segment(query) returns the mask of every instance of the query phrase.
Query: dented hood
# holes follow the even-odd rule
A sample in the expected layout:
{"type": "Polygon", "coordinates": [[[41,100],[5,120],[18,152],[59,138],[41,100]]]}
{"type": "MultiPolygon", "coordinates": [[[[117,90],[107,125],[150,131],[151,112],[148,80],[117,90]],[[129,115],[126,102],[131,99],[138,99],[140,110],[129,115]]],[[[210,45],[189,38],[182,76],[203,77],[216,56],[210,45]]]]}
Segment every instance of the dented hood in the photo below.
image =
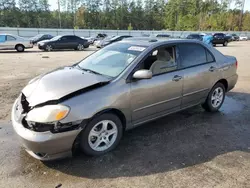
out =
{"type": "Polygon", "coordinates": [[[30,81],[28,85],[21,91],[26,97],[26,99],[31,107],[44,103],[48,101],[61,99],[61,98],[66,96],[72,93],[94,85],[100,83],[104,83],[110,81],[110,79],[104,76],[91,73],[84,71],[74,67],[64,67],[48,73],[37,77],[30,81]]]}

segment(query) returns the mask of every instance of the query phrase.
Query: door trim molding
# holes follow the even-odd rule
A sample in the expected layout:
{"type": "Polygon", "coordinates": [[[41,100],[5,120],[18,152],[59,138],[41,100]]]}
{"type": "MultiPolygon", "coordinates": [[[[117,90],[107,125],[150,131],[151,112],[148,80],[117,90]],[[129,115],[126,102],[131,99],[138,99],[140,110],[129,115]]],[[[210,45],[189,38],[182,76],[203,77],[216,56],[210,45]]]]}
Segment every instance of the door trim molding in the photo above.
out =
{"type": "Polygon", "coordinates": [[[189,96],[194,94],[208,90],[209,90],[209,88],[205,88],[205,89],[198,90],[193,92],[188,93],[183,95],[183,97],[189,96]]]}
{"type": "Polygon", "coordinates": [[[179,97],[177,97],[166,100],[159,102],[149,105],[139,108],[134,110],[133,112],[137,112],[142,110],[148,108],[161,104],[169,102],[175,100],[182,98],[180,95],[179,97]]]}
{"type": "Polygon", "coordinates": [[[177,112],[178,112],[188,109],[192,107],[197,106],[201,103],[200,102],[192,105],[190,105],[188,106],[180,109],[169,112],[166,113],[153,118],[151,118],[147,120],[146,120],[133,124],[134,125],[133,129],[135,126],[138,126],[145,123],[158,119],[159,119],[168,115],[173,114],[177,112]]]}

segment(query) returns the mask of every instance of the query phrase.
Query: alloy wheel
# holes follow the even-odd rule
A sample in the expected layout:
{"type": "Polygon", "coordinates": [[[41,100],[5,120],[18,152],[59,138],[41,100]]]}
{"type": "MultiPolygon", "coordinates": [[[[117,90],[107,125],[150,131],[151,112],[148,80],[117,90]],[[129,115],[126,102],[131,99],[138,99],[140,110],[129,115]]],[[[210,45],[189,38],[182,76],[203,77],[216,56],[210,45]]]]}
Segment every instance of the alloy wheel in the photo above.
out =
{"type": "Polygon", "coordinates": [[[79,44],[77,48],[80,52],[81,51],[84,49],[84,46],[81,44],[79,44]]]}
{"type": "Polygon", "coordinates": [[[221,104],[223,101],[224,96],[224,92],[222,88],[221,87],[217,87],[212,94],[211,101],[211,103],[214,108],[218,108],[221,104]]]}
{"type": "Polygon", "coordinates": [[[109,120],[103,120],[94,125],[94,126],[89,133],[88,139],[88,143],[92,150],[101,152],[106,150],[110,148],[115,142],[118,134],[118,130],[117,126],[113,121],[109,120]]]}

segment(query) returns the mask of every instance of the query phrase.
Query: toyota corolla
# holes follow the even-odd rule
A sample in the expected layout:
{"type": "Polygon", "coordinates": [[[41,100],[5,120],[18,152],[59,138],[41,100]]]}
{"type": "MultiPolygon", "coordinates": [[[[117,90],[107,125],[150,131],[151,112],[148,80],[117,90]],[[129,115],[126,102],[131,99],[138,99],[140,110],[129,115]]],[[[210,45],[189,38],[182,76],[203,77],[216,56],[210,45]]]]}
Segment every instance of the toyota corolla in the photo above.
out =
{"type": "Polygon", "coordinates": [[[238,77],[236,72],[238,63],[235,57],[223,55],[214,48],[206,45],[199,41],[181,40],[158,41],[154,40],[130,40],[115,43],[104,48],[87,57],[78,63],[71,66],[61,68],[35,78],[29,82],[15,102],[12,111],[12,120],[13,126],[27,152],[39,160],[51,160],[71,156],[76,144],[85,154],[94,156],[104,154],[114,149],[118,144],[123,135],[124,131],[175,112],[201,104],[206,111],[213,112],[218,111],[224,102],[226,92],[230,91],[236,84],[238,77]]]}

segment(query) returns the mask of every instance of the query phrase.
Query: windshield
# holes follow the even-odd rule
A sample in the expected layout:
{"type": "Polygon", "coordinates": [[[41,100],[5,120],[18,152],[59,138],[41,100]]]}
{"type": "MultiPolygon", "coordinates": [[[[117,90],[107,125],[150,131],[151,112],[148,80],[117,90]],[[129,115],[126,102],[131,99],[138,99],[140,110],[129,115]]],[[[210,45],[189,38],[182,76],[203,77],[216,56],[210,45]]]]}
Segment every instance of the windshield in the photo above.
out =
{"type": "Polygon", "coordinates": [[[143,51],[147,48],[143,46],[137,46],[125,43],[116,43],[114,44],[106,47],[98,51],[85,59],[78,64],[78,66],[82,69],[93,71],[97,73],[111,77],[116,77],[125,70],[126,67],[131,64],[134,59],[143,51]]]}
{"type": "Polygon", "coordinates": [[[110,41],[112,39],[113,41],[113,39],[118,37],[115,36],[109,36],[105,38],[104,41],[110,41]]]}
{"type": "Polygon", "coordinates": [[[61,39],[61,36],[57,36],[55,37],[54,37],[51,39],[50,40],[54,41],[59,39],[60,37],[61,39]]]}
{"type": "Polygon", "coordinates": [[[43,36],[43,34],[39,34],[35,36],[32,38],[37,39],[43,36]]]}

